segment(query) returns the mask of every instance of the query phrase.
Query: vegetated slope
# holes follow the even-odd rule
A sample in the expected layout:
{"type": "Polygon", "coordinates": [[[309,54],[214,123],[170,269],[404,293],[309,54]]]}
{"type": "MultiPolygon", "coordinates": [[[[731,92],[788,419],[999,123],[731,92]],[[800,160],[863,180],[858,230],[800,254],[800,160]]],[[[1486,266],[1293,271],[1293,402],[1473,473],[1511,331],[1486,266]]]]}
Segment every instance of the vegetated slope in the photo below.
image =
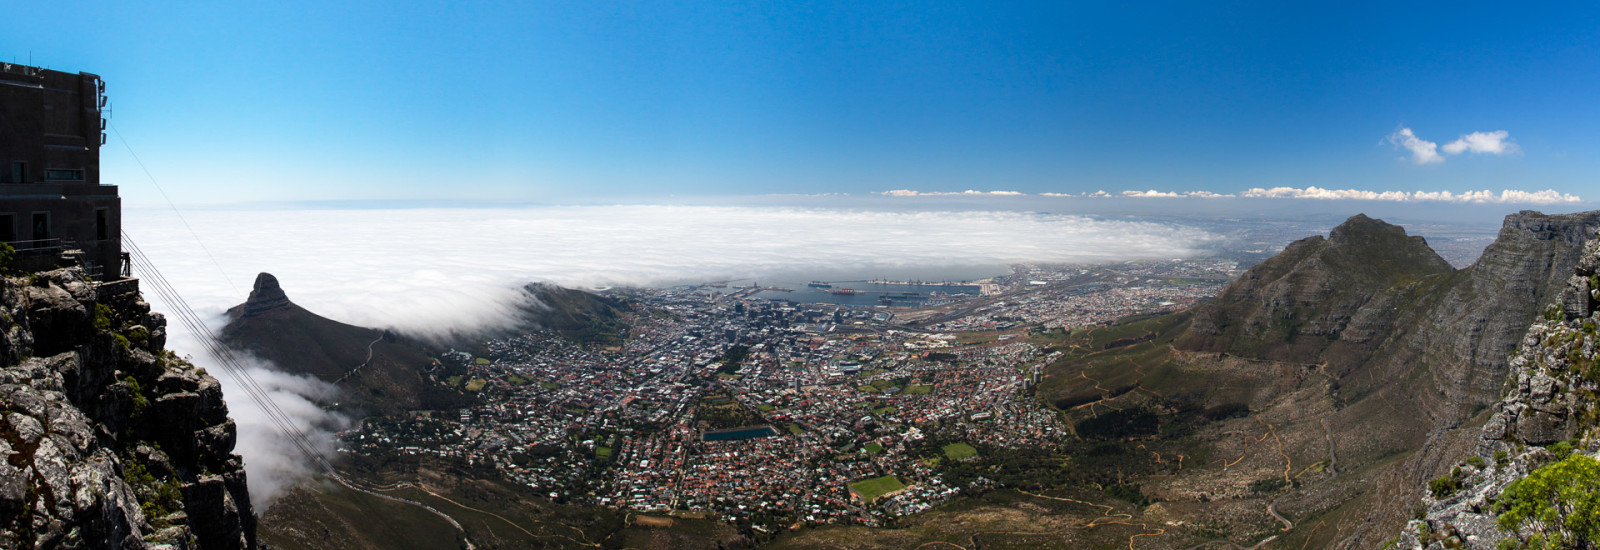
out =
{"type": "Polygon", "coordinates": [[[531,300],[522,307],[518,329],[531,331],[541,329],[554,331],[574,341],[585,344],[615,345],[622,341],[627,324],[622,314],[624,304],[618,300],[575,289],[570,289],[547,283],[533,283],[523,287],[531,300]]]}
{"type": "MultiPolygon", "coordinates": [[[[1500,237],[1473,266],[1454,272],[1420,240],[1391,225],[1358,215],[1332,231],[1329,237],[1304,239],[1250,270],[1214,300],[1186,312],[1127,325],[1077,332],[1063,343],[1072,353],[1051,369],[1039,392],[1081,420],[1117,408],[1144,407],[1153,410],[1249,410],[1248,416],[1226,420],[1166,442],[1192,454],[1182,474],[1147,482],[1146,491],[1173,502],[1227,498],[1259,501],[1257,523],[1236,524],[1240,538],[1272,534],[1291,542],[1327,546],[1368,547],[1383,543],[1412,514],[1420,481],[1434,477],[1470,443],[1463,428],[1484,419],[1483,411],[1498,398],[1509,354],[1540,302],[1560,290],[1586,235],[1600,225],[1600,213],[1553,216],[1523,212],[1508,216],[1500,237]],[[1301,525],[1277,534],[1267,506],[1301,525]],[[1108,349],[1106,344],[1133,336],[1147,341],[1108,349]]],[[[1193,521],[1225,521],[1200,514],[1193,521]]]]}
{"type": "Polygon", "coordinates": [[[1595,498],[1600,492],[1593,475],[1600,464],[1593,456],[1600,448],[1600,366],[1600,266],[1600,240],[1590,240],[1562,292],[1528,329],[1511,361],[1510,389],[1497,404],[1470,451],[1445,474],[1430,481],[1424,494],[1425,518],[1410,523],[1398,546],[1402,548],[1444,547],[1483,550],[1501,547],[1503,538],[1513,547],[1526,547],[1536,536],[1552,547],[1591,547],[1600,541],[1600,524],[1594,523],[1595,498]]]}
{"type": "Polygon", "coordinates": [[[447,408],[462,404],[462,397],[427,380],[428,370],[434,363],[427,346],[387,331],[350,325],[319,316],[291,302],[273,276],[263,272],[258,277],[247,302],[228,310],[230,320],[220,334],[225,344],[270,361],[286,373],[311,375],[326,382],[336,383],[340,391],[328,397],[329,401],[338,400],[341,408],[361,413],[388,414],[405,410],[447,408]]]}
{"type": "Polygon", "coordinates": [[[95,285],[77,267],[17,277],[0,277],[0,319],[6,328],[0,335],[0,548],[256,548],[256,526],[240,456],[232,454],[236,433],[217,380],[165,350],[165,319],[143,302],[134,280],[95,285]]]}

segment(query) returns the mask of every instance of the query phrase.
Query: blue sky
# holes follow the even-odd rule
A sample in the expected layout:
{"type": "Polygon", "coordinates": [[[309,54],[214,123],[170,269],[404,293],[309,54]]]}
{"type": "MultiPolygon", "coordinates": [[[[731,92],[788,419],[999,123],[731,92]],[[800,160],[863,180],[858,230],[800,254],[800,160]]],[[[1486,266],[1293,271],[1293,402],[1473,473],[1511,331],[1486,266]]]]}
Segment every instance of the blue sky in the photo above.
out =
{"type": "MultiPolygon", "coordinates": [[[[112,122],[178,203],[283,200],[506,200],[545,203],[627,201],[736,195],[1007,190],[1033,194],[1141,190],[1237,193],[1259,186],[1384,191],[1554,190],[1595,200],[1600,190],[1600,4],[1344,3],[1121,3],[1047,2],[998,7],[989,2],[684,3],[570,2],[277,2],[235,7],[223,2],[118,3],[57,1],[11,5],[0,25],[0,59],[105,76],[115,109],[112,122]],[[1464,135],[1504,131],[1499,154],[1468,149],[1427,162],[1389,138],[1404,129],[1442,151],[1464,135]]],[[[105,176],[132,204],[159,200],[114,133],[104,151],[105,176]]]]}

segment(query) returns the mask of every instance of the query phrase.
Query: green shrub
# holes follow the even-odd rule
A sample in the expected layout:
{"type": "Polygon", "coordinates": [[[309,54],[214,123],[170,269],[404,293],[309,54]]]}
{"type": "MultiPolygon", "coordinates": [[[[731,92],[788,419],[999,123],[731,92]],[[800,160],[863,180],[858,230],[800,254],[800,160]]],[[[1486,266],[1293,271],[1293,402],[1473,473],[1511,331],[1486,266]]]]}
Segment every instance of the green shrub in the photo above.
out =
{"type": "Polygon", "coordinates": [[[1264,479],[1252,481],[1248,487],[1250,491],[1257,493],[1268,493],[1276,491],[1284,487],[1289,484],[1281,477],[1273,477],[1264,479]]]}
{"type": "Polygon", "coordinates": [[[1555,454],[1557,460],[1566,459],[1574,450],[1573,444],[1567,441],[1563,441],[1547,446],[1547,450],[1555,454]]]}
{"type": "Polygon", "coordinates": [[[1506,487],[1497,500],[1500,513],[1497,520],[1501,529],[1512,532],[1524,529],[1532,531],[1526,543],[1526,548],[1588,548],[1600,541],[1600,461],[1582,454],[1576,454],[1534,471],[1506,487]]]}
{"type": "Polygon", "coordinates": [[[1482,468],[1486,465],[1484,460],[1479,457],[1474,455],[1467,458],[1465,462],[1470,465],[1476,468],[1482,468]]]}
{"type": "Polygon", "coordinates": [[[93,320],[93,325],[96,331],[107,331],[111,330],[113,321],[114,311],[109,307],[104,304],[95,304],[95,312],[93,320]]]}
{"type": "Polygon", "coordinates": [[[149,346],[150,332],[146,329],[142,327],[137,327],[127,333],[126,337],[130,344],[141,349],[147,349],[149,346]]]}
{"type": "Polygon", "coordinates": [[[137,417],[148,407],[148,401],[144,394],[144,390],[139,381],[129,374],[122,379],[130,389],[132,394],[134,407],[134,416],[137,417]]]}
{"type": "Polygon", "coordinates": [[[1429,484],[1430,492],[1435,499],[1443,499],[1453,494],[1461,489],[1461,472],[1459,467],[1455,467],[1450,474],[1432,480],[1429,484]]]}
{"type": "Polygon", "coordinates": [[[0,242],[0,274],[7,275],[12,275],[16,273],[13,263],[15,256],[15,249],[7,243],[0,242]]]}
{"type": "Polygon", "coordinates": [[[1543,311],[1543,318],[1548,321],[1559,321],[1564,320],[1565,317],[1562,308],[1558,305],[1552,304],[1543,311]]]}

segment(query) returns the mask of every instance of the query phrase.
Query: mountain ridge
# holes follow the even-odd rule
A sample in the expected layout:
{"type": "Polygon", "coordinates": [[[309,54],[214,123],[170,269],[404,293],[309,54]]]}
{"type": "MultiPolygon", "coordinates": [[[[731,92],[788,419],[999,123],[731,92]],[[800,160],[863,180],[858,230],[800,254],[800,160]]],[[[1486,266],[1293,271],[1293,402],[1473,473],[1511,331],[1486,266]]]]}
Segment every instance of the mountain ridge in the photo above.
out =
{"type": "MultiPolygon", "coordinates": [[[[1473,266],[1453,270],[1418,237],[1406,235],[1400,227],[1356,215],[1326,236],[1301,239],[1245,273],[1214,299],[1189,310],[1110,331],[1121,333],[1148,331],[1146,344],[1069,357],[1048,369],[1039,395],[1060,404],[1073,419],[1090,415],[1081,403],[1112,400],[1101,388],[1141,388],[1152,397],[1117,395],[1114,407],[1160,406],[1173,400],[1195,407],[1249,409],[1251,418],[1221,421],[1177,442],[1230,458],[1210,465],[1197,464],[1183,476],[1149,482],[1146,489],[1165,498],[1267,498],[1232,488],[1278,473],[1320,463],[1328,470],[1299,480],[1302,486],[1261,504],[1264,520],[1266,504],[1288,518],[1319,517],[1339,527],[1336,533],[1288,533],[1320,546],[1358,548],[1381,546],[1411,517],[1423,486],[1468,450],[1507,378],[1508,357],[1528,325],[1537,317],[1539,301],[1560,291],[1587,235],[1600,228],[1600,211],[1552,216],[1524,210],[1507,216],[1498,239],[1473,266]],[[1263,455],[1226,434],[1264,429],[1283,445],[1278,453],[1263,455]]],[[[1067,343],[1092,339],[1092,332],[1067,343]]]]}

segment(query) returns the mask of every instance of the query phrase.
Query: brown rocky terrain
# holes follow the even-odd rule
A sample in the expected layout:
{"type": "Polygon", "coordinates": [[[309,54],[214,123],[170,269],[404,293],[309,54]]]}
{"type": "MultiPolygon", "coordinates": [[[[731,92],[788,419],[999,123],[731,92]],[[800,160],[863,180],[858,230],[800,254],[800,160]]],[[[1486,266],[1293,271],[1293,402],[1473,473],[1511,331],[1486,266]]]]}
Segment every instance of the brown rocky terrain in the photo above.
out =
{"type": "Polygon", "coordinates": [[[1162,438],[1146,447],[1186,455],[1183,472],[1168,472],[1143,480],[1145,491],[1162,501],[1166,512],[1185,509],[1184,502],[1211,502],[1181,520],[1227,526],[1234,543],[1246,544],[1274,534],[1280,544],[1361,548],[1381,545],[1415,514],[1425,482],[1447,472],[1471,447],[1507,377],[1508,358],[1542,302],[1559,294],[1581,253],[1582,242],[1600,226],[1600,212],[1555,216],[1524,212],[1508,216],[1499,238],[1473,266],[1453,271],[1417,237],[1406,236],[1400,228],[1359,215],[1325,237],[1304,238],[1246,273],[1213,301],[1172,316],[1079,334],[1065,342],[1073,353],[1051,368],[1039,394],[1060,403],[1075,420],[1133,407],[1176,414],[1179,406],[1249,412],[1162,438]],[[1148,342],[1110,349],[1101,345],[1142,331],[1148,342]],[[1255,503],[1218,516],[1217,499],[1255,503]],[[1281,532],[1277,515],[1296,527],[1281,532]]]}
{"type": "Polygon", "coordinates": [[[0,548],[228,549],[256,547],[256,527],[240,456],[232,454],[236,434],[217,380],[165,350],[165,318],[151,311],[131,281],[95,285],[75,268],[0,279],[0,319],[6,328],[0,335],[0,472],[0,548]]]}

